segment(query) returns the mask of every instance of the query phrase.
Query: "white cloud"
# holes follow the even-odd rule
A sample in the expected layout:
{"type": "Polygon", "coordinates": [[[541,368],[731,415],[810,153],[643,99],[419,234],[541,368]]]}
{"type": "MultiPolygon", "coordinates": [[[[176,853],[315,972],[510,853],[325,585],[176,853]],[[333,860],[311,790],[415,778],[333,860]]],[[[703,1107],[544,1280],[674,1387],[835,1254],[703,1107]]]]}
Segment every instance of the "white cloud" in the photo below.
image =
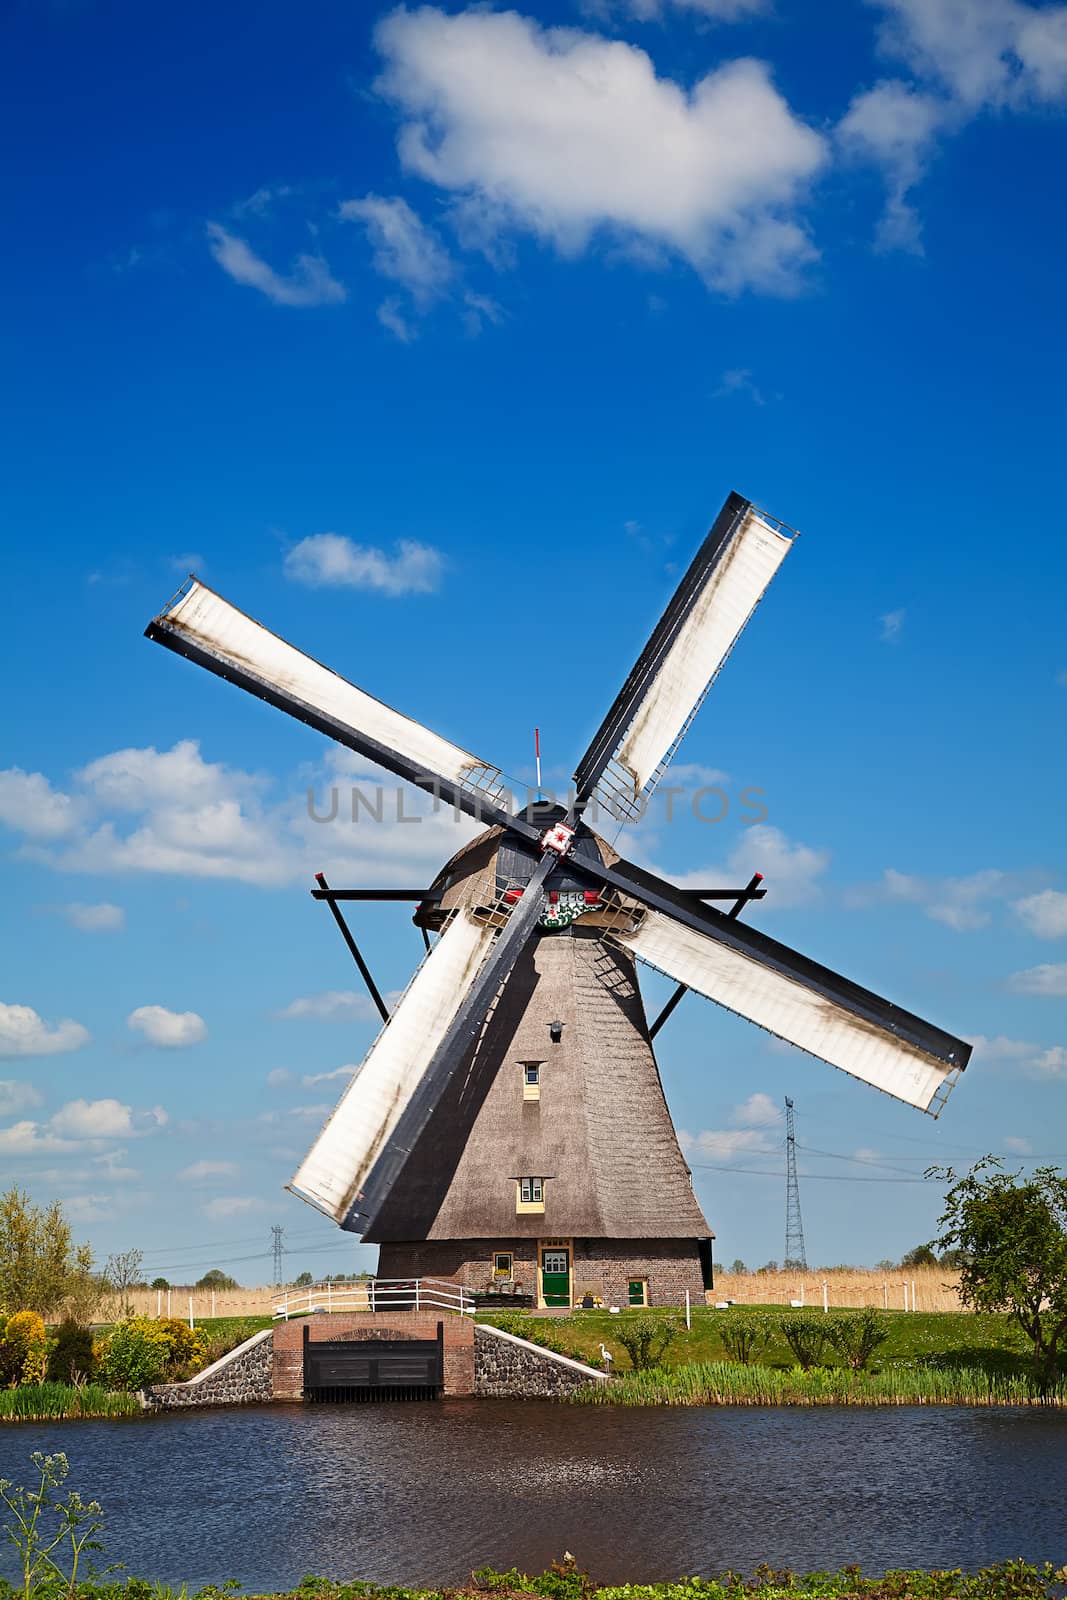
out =
{"type": "Polygon", "coordinates": [[[1032,1144],[1026,1137],[1009,1135],[1003,1137],[1001,1142],[1006,1150],[1011,1153],[1024,1156],[1032,1153],[1032,1144]]]}
{"type": "Polygon", "coordinates": [[[235,1177],[239,1169],[235,1163],[224,1160],[215,1160],[203,1159],[195,1162],[181,1170],[177,1175],[180,1181],[191,1183],[198,1183],[214,1179],[235,1177]]]}
{"type": "Polygon", "coordinates": [[[377,307],[376,318],[382,326],[402,343],[411,343],[417,336],[416,329],[410,320],[405,315],[400,299],[396,297],[389,297],[377,307]]]}
{"type": "Polygon", "coordinates": [[[1008,980],[1008,986],[1014,992],[1048,996],[1067,996],[1067,964],[1043,964],[1013,973],[1008,980]]]}
{"type": "Polygon", "coordinates": [[[158,1005],[146,1005],[134,1009],[127,1018],[127,1026],[132,1030],[140,1033],[148,1043],[156,1047],[169,1049],[186,1048],[201,1042],[207,1037],[207,1028],[202,1018],[193,1011],[178,1013],[158,1005]]]}
{"type": "Polygon", "coordinates": [[[736,1126],[754,1128],[775,1126],[782,1121],[783,1113],[781,1107],[765,1093],[756,1092],[734,1110],[730,1119],[736,1126]]]}
{"type": "Polygon", "coordinates": [[[890,868],[885,870],[880,884],[870,887],[859,886],[850,892],[847,900],[853,905],[864,905],[876,900],[900,901],[919,905],[926,916],[959,932],[971,931],[987,926],[992,920],[991,906],[1018,892],[1024,883],[1023,875],[1006,873],[998,869],[983,869],[964,877],[928,878],[890,868]]]}
{"type": "Polygon", "coordinates": [[[1045,1047],[1029,1042],[1002,1036],[991,1037],[977,1036],[972,1040],[975,1058],[985,1065],[1010,1064],[1029,1077],[1037,1079],[1062,1076],[1067,1072],[1067,1048],[1060,1046],[1045,1047]]]}
{"type": "Polygon", "coordinates": [[[776,909],[787,909],[812,902],[821,892],[819,881],[830,865],[830,852],[790,841],[780,829],[763,823],[746,827],[738,842],[729,853],[724,866],[706,866],[682,875],[663,873],[674,883],[683,888],[700,886],[712,879],[743,884],[758,870],[767,879],[768,899],[776,909]]]}
{"type": "Polygon", "coordinates": [[[1041,937],[1058,938],[1067,936],[1067,893],[1049,889],[1023,898],[1014,903],[1013,910],[1029,931],[1041,937]]]}
{"type": "Polygon", "coordinates": [[[256,1196],[225,1196],[209,1200],[202,1208],[204,1215],[213,1220],[222,1220],[263,1210],[264,1202],[256,1196]]]}
{"type": "Polygon", "coordinates": [[[485,324],[499,325],[504,319],[505,315],[502,307],[488,295],[470,291],[466,291],[463,298],[464,305],[463,322],[468,333],[475,336],[481,332],[485,324]]]}
{"type": "Polygon", "coordinates": [[[660,20],[672,4],[682,10],[694,12],[706,18],[721,22],[731,22],[765,12],[769,7],[770,0],[620,0],[620,4],[638,21],[660,20]]]}
{"type": "Polygon", "coordinates": [[[339,876],[370,884],[429,880],[444,861],[476,835],[478,825],[440,805],[435,814],[432,800],[338,748],[326,749],[322,766],[311,771],[328,785],[324,793],[310,787],[307,767],[290,776],[275,798],[264,776],[204,760],[196,741],[180,740],[171,750],[125,749],[97,759],[74,775],[82,820],[71,836],[56,840],[26,839],[19,854],[61,871],[106,874],[133,872],[235,880],[271,887],[306,880],[325,863],[339,876]],[[373,800],[378,785],[384,795],[381,821],[374,821],[365,807],[353,818],[352,794],[357,790],[373,800]],[[331,822],[331,793],[338,798],[331,822]]]}
{"type": "Polygon", "coordinates": [[[48,1133],[38,1122],[30,1120],[22,1120],[0,1130],[0,1153],[12,1156],[33,1156],[70,1150],[77,1147],[68,1141],[48,1133]]]}
{"type": "Polygon", "coordinates": [[[0,1003],[0,1057],[17,1058],[65,1053],[83,1047],[90,1038],[87,1028],[68,1018],[50,1026],[29,1006],[0,1003]]]}
{"type": "Polygon", "coordinates": [[[359,1070],[358,1066],[350,1064],[342,1066],[330,1071],[302,1076],[301,1082],[303,1087],[314,1087],[321,1084],[344,1080],[350,1080],[359,1070]]]}
{"type": "Polygon", "coordinates": [[[61,907],[61,911],[66,920],[79,931],[88,932],[117,931],[125,925],[125,913],[122,908],[106,902],[93,904],[74,902],[61,907]]]}
{"type": "Polygon", "coordinates": [[[42,1096],[35,1086],[28,1082],[8,1079],[0,1081],[0,1117],[13,1116],[22,1111],[34,1109],[42,1104],[42,1096]]]}
{"type": "Polygon", "coordinates": [[[717,388],[713,393],[713,398],[726,398],[739,395],[746,397],[759,408],[766,405],[766,398],[756,382],[750,369],[744,368],[735,368],[723,371],[717,388]]]}
{"type": "Polygon", "coordinates": [[[694,1136],[679,1129],[679,1142],[688,1156],[698,1155],[710,1158],[714,1162],[730,1162],[739,1156],[770,1153],[779,1149],[779,1145],[770,1139],[766,1132],[759,1129],[731,1129],[727,1130],[705,1130],[694,1136]]]}
{"type": "Polygon", "coordinates": [[[340,205],[339,215],[343,220],[362,223],[373,249],[373,264],[377,272],[404,286],[417,306],[424,307],[444,294],[454,274],[454,265],[436,233],[426,225],[402,198],[381,196],[371,193],[360,199],[349,200],[340,205]]]}
{"type": "Polygon", "coordinates": [[[120,1137],[129,1137],[152,1132],[165,1125],[168,1119],[165,1111],[159,1106],[143,1111],[137,1111],[113,1098],[91,1101],[76,1099],[61,1107],[50,1119],[50,1130],[59,1138],[71,1140],[95,1140],[120,1137]]]}
{"type": "Polygon", "coordinates": [[[795,214],[809,182],[826,160],[826,141],[792,113],[761,62],[745,59],[726,63],[690,88],[657,75],[648,54],[631,44],[572,29],[546,29],[514,12],[466,11],[453,16],[426,5],[415,11],[395,10],[378,25],[376,39],[386,64],[377,87],[402,116],[397,149],[406,169],[460,197],[460,210],[490,239],[515,228],[528,231],[573,256],[602,234],[644,254],[675,253],[690,262],[712,288],[731,293],[747,288],[788,293],[816,252],[795,214]]]}
{"type": "Polygon", "coordinates": [[[287,1068],[276,1068],[268,1072],[266,1082],[269,1087],[281,1087],[290,1083],[293,1079],[293,1075],[287,1068]]]}
{"type": "Polygon", "coordinates": [[[301,1020],[305,1019],[330,1021],[347,1019],[360,1022],[380,1020],[376,1007],[367,995],[359,991],[327,991],[314,995],[296,998],[276,1013],[277,1018],[289,1020],[301,1020]]]}
{"type": "Polygon", "coordinates": [[[882,49],[905,62],[918,76],[939,82],[949,96],[971,110],[999,106],[1017,107],[1058,100],[1067,93],[1067,7],[1060,5],[1032,6],[1013,0],[880,0],[887,18],[881,32],[882,49]]]}
{"type": "Polygon", "coordinates": [[[310,587],[347,587],[369,590],[393,596],[433,592],[440,584],[444,563],[441,553],[432,547],[413,540],[399,540],[391,557],[378,547],[360,545],[348,538],[334,533],[324,533],[304,538],[288,552],[285,561],[285,576],[310,587]]]}
{"type": "Polygon", "coordinates": [[[881,641],[894,644],[900,638],[905,618],[905,610],[901,608],[888,612],[881,617],[881,641]]]}
{"type": "MultiPolygon", "coordinates": [[[[921,251],[921,225],[908,196],[921,177],[936,133],[946,123],[947,111],[943,102],[899,80],[888,80],[855,96],[837,129],[838,141],[846,158],[876,164],[886,174],[887,198],[876,236],[876,245],[882,249],[903,249],[917,253],[921,251]]],[[[890,615],[904,617],[902,612],[890,615]]]]}
{"type": "Polygon", "coordinates": [[[17,767],[0,771],[0,822],[30,837],[45,840],[58,839],[70,833],[77,826],[79,810],[77,803],[68,795],[56,792],[41,773],[28,773],[17,767]]]}
{"type": "Polygon", "coordinates": [[[219,224],[208,223],[207,232],[211,254],[222,269],[237,283],[257,289],[275,304],[291,307],[311,307],[338,303],[346,300],[346,289],[331,274],[328,264],[321,256],[301,254],[296,257],[289,275],[280,274],[254,252],[245,240],[229,232],[219,224]]]}

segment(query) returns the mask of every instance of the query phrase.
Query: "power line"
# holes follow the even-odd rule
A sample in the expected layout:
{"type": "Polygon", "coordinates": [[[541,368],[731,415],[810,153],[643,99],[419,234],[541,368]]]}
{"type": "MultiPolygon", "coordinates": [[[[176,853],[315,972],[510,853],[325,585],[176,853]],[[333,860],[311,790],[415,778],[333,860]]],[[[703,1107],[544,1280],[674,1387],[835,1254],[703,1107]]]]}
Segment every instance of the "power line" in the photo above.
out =
{"type": "MultiPolygon", "coordinates": [[[[805,1173],[805,1181],[829,1181],[863,1183],[896,1184],[926,1184],[927,1180],[920,1178],[865,1178],[854,1175],[805,1173]]],[[[761,1169],[748,1169],[726,1165],[703,1163],[690,1163],[694,1169],[719,1171],[733,1174],[752,1175],[781,1181],[781,1171],[761,1169]]]]}

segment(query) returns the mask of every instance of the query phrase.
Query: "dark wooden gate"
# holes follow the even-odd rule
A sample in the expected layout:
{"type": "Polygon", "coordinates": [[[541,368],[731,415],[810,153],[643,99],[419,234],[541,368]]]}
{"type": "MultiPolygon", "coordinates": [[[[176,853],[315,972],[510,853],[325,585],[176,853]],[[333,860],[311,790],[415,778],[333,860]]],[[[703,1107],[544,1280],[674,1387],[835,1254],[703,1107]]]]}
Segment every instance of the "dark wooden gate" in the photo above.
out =
{"type": "Polygon", "coordinates": [[[304,1396],[311,1403],[356,1401],[436,1399],[443,1390],[443,1322],[438,1322],[436,1339],[398,1339],[310,1340],[310,1325],[304,1324],[303,1338],[304,1396]]]}

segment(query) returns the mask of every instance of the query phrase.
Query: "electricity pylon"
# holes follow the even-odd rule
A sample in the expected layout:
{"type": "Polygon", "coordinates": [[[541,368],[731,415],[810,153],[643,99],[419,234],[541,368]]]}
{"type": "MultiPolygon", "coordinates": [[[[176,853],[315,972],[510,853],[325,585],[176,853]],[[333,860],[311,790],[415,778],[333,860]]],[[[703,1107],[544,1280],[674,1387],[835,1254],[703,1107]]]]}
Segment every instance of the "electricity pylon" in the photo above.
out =
{"type": "Polygon", "coordinates": [[[271,1230],[272,1236],[273,1282],[275,1287],[279,1287],[282,1283],[284,1247],[283,1243],[284,1229],[283,1225],[272,1225],[271,1230]]]}
{"type": "Polygon", "coordinates": [[[786,1096],[786,1172],[787,1182],[786,1205],[786,1234],[784,1266],[807,1270],[807,1265],[800,1202],[796,1157],[794,1102],[786,1096]]]}

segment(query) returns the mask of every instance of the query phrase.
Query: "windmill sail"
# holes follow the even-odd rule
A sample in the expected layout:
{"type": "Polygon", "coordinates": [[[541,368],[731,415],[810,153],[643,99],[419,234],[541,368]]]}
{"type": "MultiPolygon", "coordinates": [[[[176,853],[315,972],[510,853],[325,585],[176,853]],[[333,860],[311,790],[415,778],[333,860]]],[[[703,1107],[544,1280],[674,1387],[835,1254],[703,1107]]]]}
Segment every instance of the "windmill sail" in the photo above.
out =
{"type": "Polygon", "coordinates": [[[246,615],[195,578],[145,630],[148,636],[274,705],[390,771],[454,802],[473,815],[497,821],[497,807],[504,801],[505,785],[498,770],[371,696],[299,650],[246,615]]]}
{"type": "Polygon", "coordinates": [[[574,774],[580,800],[594,797],[620,820],[637,814],[662,773],[725,660],[792,544],[791,538],[741,496],[732,493],[574,774]]]}
{"type": "Polygon", "coordinates": [[[295,1193],[342,1224],[359,1203],[373,1167],[387,1145],[436,1048],[453,1021],[465,995],[471,988],[497,931],[491,924],[458,912],[420,966],[400,1002],[370,1050],[288,1187],[295,1193]]]}
{"type": "Polygon", "coordinates": [[[892,1096],[937,1116],[972,1051],[970,1045],[756,930],[709,908],[692,906],[666,881],[622,861],[614,870],[583,862],[580,867],[638,902],[630,925],[623,925],[607,936],[641,961],[792,1044],[892,1096]]]}

